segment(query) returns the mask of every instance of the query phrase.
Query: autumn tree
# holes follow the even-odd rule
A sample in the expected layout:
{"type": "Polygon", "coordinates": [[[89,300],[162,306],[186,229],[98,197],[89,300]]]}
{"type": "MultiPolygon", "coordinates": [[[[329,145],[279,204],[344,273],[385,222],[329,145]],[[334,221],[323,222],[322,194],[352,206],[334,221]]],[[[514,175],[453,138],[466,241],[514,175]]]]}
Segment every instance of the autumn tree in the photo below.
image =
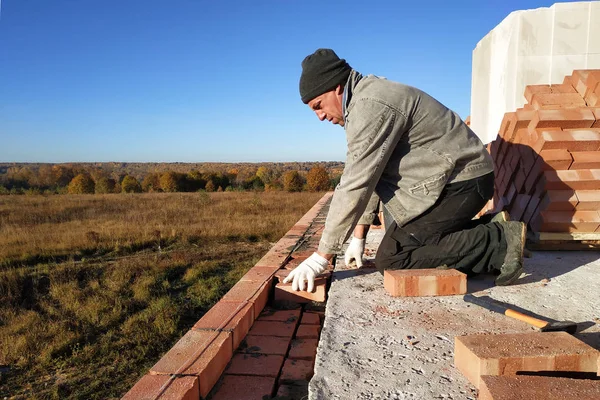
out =
{"type": "Polygon", "coordinates": [[[101,177],[95,181],[95,193],[100,194],[114,193],[116,184],[115,180],[111,178],[107,177],[101,177]]]}
{"type": "Polygon", "coordinates": [[[257,176],[256,175],[257,170],[252,167],[242,167],[236,176],[235,181],[236,185],[245,189],[247,189],[251,187],[253,183],[253,179],[257,176]]]}
{"type": "Polygon", "coordinates": [[[297,171],[293,170],[291,171],[287,171],[283,176],[283,182],[284,190],[291,192],[298,192],[302,190],[303,183],[300,175],[297,171]]]}
{"type": "Polygon", "coordinates": [[[329,175],[324,167],[320,166],[315,166],[309,170],[306,178],[307,182],[308,190],[313,192],[320,191],[325,191],[329,189],[330,185],[330,179],[329,175]]]}
{"type": "Polygon", "coordinates": [[[163,173],[160,177],[160,185],[161,189],[165,192],[175,192],[182,191],[183,185],[183,180],[184,176],[183,174],[170,171],[163,173]]]}
{"type": "Polygon", "coordinates": [[[206,183],[205,189],[209,192],[214,192],[215,190],[215,185],[212,180],[210,180],[206,183]]]}
{"type": "Polygon", "coordinates": [[[157,173],[148,173],[144,178],[141,184],[142,190],[145,192],[156,192],[161,190],[160,179],[160,175],[157,173]]]}
{"type": "Polygon", "coordinates": [[[142,191],[139,183],[136,178],[130,175],[126,175],[123,179],[121,183],[122,192],[127,193],[139,193],[142,191]]]}
{"type": "Polygon", "coordinates": [[[94,193],[94,182],[88,174],[80,173],[73,178],[68,185],[68,190],[67,188],[69,194],[89,194],[94,193]]]}
{"type": "Polygon", "coordinates": [[[191,170],[191,171],[187,173],[186,180],[186,190],[189,191],[195,192],[201,189],[204,189],[207,181],[199,171],[195,170],[191,170]]]}
{"type": "Polygon", "coordinates": [[[54,165],[52,168],[52,185],[63,187],[68,185],[70,181],[74,178],[74,174],[72,169],[66,166],[60,165],[54,165]]]}

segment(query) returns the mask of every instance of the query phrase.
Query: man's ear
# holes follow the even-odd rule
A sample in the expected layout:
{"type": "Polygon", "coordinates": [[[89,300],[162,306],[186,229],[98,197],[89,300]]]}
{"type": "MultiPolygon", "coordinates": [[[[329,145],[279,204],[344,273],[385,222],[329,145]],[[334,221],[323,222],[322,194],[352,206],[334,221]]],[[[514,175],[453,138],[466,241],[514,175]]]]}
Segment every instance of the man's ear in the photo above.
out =
{"type": "Polygon", "coordinates": [[[338,95],[342,94],[344,90],[343,86],[342,85],[338,85],[335,90],[335,93],[338,95]]]}

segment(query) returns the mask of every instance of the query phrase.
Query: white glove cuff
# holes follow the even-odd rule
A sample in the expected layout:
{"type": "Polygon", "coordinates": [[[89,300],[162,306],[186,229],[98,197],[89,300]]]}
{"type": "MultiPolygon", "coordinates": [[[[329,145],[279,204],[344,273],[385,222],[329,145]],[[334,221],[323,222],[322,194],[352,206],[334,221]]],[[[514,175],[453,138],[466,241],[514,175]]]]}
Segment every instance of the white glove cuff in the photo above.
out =
{"type": "Polygon", "coordinates": [[[315,252],[307,259],[316,262],[322,269],[322,270],[318,272],[316,271],[314,272],[319,273],[326,269],[329,264],[329,261],[325,258],[320,255],[316,252],[315,252]]]}

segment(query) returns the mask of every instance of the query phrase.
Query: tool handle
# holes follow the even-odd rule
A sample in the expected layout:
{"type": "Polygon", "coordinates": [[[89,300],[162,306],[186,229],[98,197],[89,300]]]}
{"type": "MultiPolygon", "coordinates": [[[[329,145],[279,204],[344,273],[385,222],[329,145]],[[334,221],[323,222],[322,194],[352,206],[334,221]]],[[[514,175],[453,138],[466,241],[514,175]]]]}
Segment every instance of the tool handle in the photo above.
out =
{"type": "Polygon", "coordinates": [[[547,321],[541,320],[534,317],[523,314],[515,310],[510,309],[505,306],[486,297],[478,297],[471,294],[466,294],[463,298],[464,301],[478,305],[486,309],[499,313],[504,314],[509,317],[525,322],[540,329],[545,327],[548,323],[547,321]]]}
{"type": "Polygon", "coordinates": [[[503,314],[509,309],[502,305],[484,298],[478,297],[471,294],[464,294],[463,300],[470,303],[475,304],[491,311],[503,314]]]}
{"type": "Polygon", "coordinates": [[[506,309],[505,315],[510,317],[527,323],[531,325],[541,329],[545,327],[549,323],[546,321],[544,321],[531,316],[526,315],[519,312],[511,309],[506,309]]]}

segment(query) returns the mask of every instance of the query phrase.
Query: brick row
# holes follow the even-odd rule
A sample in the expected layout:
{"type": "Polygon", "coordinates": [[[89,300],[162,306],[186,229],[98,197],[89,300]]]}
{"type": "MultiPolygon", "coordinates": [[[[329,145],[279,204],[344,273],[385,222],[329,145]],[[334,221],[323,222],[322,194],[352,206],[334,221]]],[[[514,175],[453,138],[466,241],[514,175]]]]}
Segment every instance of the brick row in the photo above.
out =
{"type": "MultiPolygon", "coordinates": [[[[321,320],[319,314],[307,313],[298,329],[301,312],[300,308],[276,311],[267,307],[273,292],[274,285],[282,271],[290,272],[284,268],[287,261],[300,253],[294,251],[299,241],[303,241],[303,252],[312,254],[317,248],[325,219],[320,215],[326,207],[332,196],[331,192],[325,195],[271,248],[267,254],[237,282],[150,370],[123,398],[134,399],[156,398],[191,399],[206,398],[220,378],[222,382],[213,399],[240,398],[240,393],[264,394],[271,397],[274,393],[293,337],[298,339],[297,346],[298,361],[311,362],[307,352],[314,347],[316,353],[321,320]]],[[[324,294],[327,277],[320,277],[319,293],[324,294]]]]}

